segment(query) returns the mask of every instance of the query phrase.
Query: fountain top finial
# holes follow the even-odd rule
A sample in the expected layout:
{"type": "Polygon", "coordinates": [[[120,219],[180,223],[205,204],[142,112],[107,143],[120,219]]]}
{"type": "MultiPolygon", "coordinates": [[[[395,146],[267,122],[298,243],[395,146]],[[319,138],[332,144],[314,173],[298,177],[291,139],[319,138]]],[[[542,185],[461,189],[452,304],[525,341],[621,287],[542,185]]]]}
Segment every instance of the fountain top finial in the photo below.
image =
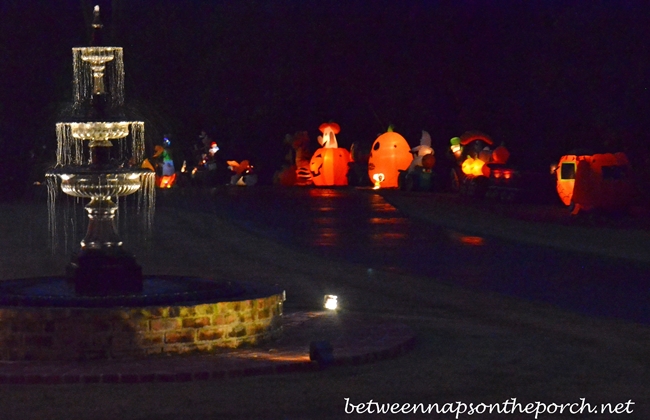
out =
{"type": "Polygon", "coordinates": [[[94,17],[92,25],[93,28],[99,28],[103,26],[100,19],[100,9],[99,5],[95,5],[94,8],[93,13],[94,17]]]}
{"type": "Polygon", "coordinates": [[[91,42],[91,46],[102,46],[102,41],[101,30],[103,29],[103,25],[101,21],[100,14],[100,9],[99,5],[95,5],[93,11],[93,19],[92,26],[93,30],[91,42]]]}

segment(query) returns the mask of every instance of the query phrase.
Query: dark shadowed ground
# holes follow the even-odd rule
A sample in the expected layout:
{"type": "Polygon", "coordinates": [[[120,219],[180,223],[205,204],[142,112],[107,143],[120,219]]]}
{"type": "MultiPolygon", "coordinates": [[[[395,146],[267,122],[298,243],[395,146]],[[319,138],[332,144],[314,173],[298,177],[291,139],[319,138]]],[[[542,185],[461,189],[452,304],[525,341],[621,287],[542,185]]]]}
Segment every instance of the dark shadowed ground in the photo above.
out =
{"type": "MultiPolygon", "coordinates": [[[[591,404],[633,402],[634,413],[626,418],[647,418],[650,414],[647,390],[650,386],[647,362],[650,334],[647,327],[624,321],[585,316],[560,310],[547,304],[535,303],[487,292],[481,293],[438,282],[434,278],[368,269],[365,265],[332,261],[309,252],[301,251],[234,225],[226,219],[178,203],[179,196],[159,200],[154,248],[137,248],[139,260],[147,273],[198,275],[283,284],[287,291],[286,311],[317,308],[324,293],[333,291],[342,297],[344,310],[402,321],[418,332],[417,346],[409,353],[396,359],[354,367],[337,367],[314,373],[239,378],[210,382],[129,384],[98,384],[43,386],[1,386],[0,404],[4,418],[174,419],[179,417],[308,419],[345,417],[345,397],[352,402],[455,402],[493,403],[515,398],[520,402],[572,403],[584,398],[591,404]]],[[[2,278],[25,277],[61,272],[66,256],[50,256],[45,245],[44,204],[2,205],[2,278]]],[[[417,206],[421,218],[464,212],[464,221],[473,216],[474,225],[488,214],[434,199],[425,206],[417,206]]],[[[405,196],[387,198],[406,207],[421,198],[405,196]]],[[[222,190],[201,198],[218,204],[222,190]]],[[[501,414],[481,418],[534,418],[501,414]]],[[[580,418],[564,413],[547,418],[580,418]]],[[[526,221],[528,229],[542,226],[526,221]]],[[[426,418],[454,418],[444,415],[426,418]]],[[[588,418],[612,418],[592,415],[588,418]]]]}

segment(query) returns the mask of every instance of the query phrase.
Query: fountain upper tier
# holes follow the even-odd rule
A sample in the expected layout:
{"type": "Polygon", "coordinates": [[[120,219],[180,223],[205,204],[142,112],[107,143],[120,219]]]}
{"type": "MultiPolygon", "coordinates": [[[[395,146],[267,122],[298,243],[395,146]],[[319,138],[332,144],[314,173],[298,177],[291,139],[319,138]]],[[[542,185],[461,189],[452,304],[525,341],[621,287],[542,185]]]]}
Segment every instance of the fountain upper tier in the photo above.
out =
{"type": "Polygon", "coordinates": [[[124,72],[123,51],[121,47],[95,47],[73,47],[73,80],[74,106],[78,113],[92,108],[93,101],[100,95],[107,103],[107,110],[114,110],[124,106],[124,72]]]}

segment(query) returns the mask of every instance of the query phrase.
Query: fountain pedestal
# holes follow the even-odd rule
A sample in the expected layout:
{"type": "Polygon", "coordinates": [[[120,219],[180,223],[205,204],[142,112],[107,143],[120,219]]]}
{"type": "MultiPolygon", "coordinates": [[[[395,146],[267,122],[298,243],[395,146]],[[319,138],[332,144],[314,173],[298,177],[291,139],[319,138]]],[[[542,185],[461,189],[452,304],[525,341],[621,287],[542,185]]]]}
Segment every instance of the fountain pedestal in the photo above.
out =
{"type": "Polygon", "coordinates": [[[78,255],[73,258],[67,269],[67,274],[73,281],[76,293],[84,295],[104,295],[141,293],[143,285],[142,268],[137,263],[134,257],[125,251],[115,228],[115,216],[118,206],[106,197],[93,197],[86,207],[89,219],[89,223],[86,236],[81,242],[81,250],[78,255]]]}
{"type": "MultiPolygon", "coordinates": [[[[66,194],[82,198],[90,198],[90,202],[85,207],[89,220],[86,236],[81,242],[81,248],[66,269],[67,275],[75,285],[75,292],[82,295],[121,295],[142,292],[142,269],[133,256],[123,249],[121,240],[116,230],[115,221],[118,205],[112,201],[112,197],[128,196],[141,188],[141,176],[149,176],[153,174],[139,169],[125,169],[121,168],[105,169],[106,162],[94,162],[90,167],[66,167],[51,171],[62,179],[61,188],[66,194]]],[[[97,149],[109,149],[91,143],[92,157],[102,156],[102,153],[96,153],[97,149]]]]}
{"type": "Polygon", "coordinates": [[[67,268],[67,276],[73,281],[76,293],[82,295],[94,295],[99,296],[132,294],[142,292],[143,286],[142,268],[137,263],[134,257],[120,247],[109,253],[104,250],[83,250],[73,258],[67,268]]]}

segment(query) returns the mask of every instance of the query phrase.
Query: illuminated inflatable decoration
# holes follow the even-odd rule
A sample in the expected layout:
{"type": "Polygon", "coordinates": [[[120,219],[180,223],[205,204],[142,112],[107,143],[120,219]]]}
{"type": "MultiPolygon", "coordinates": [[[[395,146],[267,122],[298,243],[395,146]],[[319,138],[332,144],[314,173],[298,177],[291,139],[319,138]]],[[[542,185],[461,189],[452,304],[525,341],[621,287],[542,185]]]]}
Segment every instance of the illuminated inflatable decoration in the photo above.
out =
{"type": "Polygon", "coordinates": [[[461,169],[464,174],[468,176],[490,176],[489,168],[483,160],[477,158],[475,159],[469,156],[462,162],[461,169]]]}
{"type": "Polygon", "coordinates": [[[351,160],[350,153],[346,149],[338,147],[336,136],[340,131],[340,127],[335,123],[324,123],[319,128],[324,135],[318,137],[318,141],[322,147],[315,152],[310,161],[310,170],[313,184],[317,186],[341,186],[348,185],[347,173],[348,171],[348,164],[351,160]]]}
{"type": "Polygon", "coordinates": [[[485,176],[489,177],[490,173],[490,169],[486,164],[491,162],[493,152],[491,151],[490,147],[493,143],[492,139],[483,133],[478,131],[470,131],[463,133],[459,139],[459,143],[462,148],[462,153],[468,157],[461,163],[462,173],[469,177],[485,176]]]}
{"type": "Polygon", "coordinates": [[[220,150],[216,142],[212,141],[210,145],[209,152],[210,156],[213,156],[220,150]]]}
{"type": "Polygon", "coordinates": [[[459,139],[460,145],[465,146],[475,141],[480,141],[489,145],[492,145],[493,143],[492,139],[487,135],[479,131],[468,131],[463,133],[459,139]]]}
{"type": "Polygon", "coordinates": [[[155,172],[155,168],[154,167],[149,159],[144,159],[144,160],[141,165],[141,168],[144,169],[148,169],[152,171],[153,172],[155,172]]]}
{"type": "Polygon", "coordinates": [[[423,156],[421,161],[421,165],[424,170],[427,171],[431,171],[434,166],[436,161],[434,155],[432,154],[428,154],[424,156],[423,156]]]}
{"type": "Polygon", "coordinates": [[[176,179],[176,175],[174,166],[173,161],[170,154],[167,149],[162,146],[158,145],[154,147],[155,152],[153,157],[162,159],[162,174],[156,177],[156,185],[160,188],[171,188],[174,184],[176,179]]]}
{"type": "Polygon", "coordinates": [[[240,186],[251,186],[256,184],[257,180],[257,176],[253,172],[253,167],[248,160],[243,160],[240,164],[236,161],[227,161],[228,166],[230,170],[234,172],[234,175],[231,176],[231,180],[230,184],[240,186]]]}
{"type": "Polygon", "coordinates": [[[491,163],[504,164],[506,164],[510,156],[510,154],[508,150],[505,146],[502,145],[498,147],[492,152],[491,159],[491,163]]]}
{"type": "Polygon", "coordinates": [[[432,173],[432,169],[435,163],[434,151],[431,146],[431,138],[428,132],[423,130],[419,145],[410,150],[413,158],[407,170],[399,172],[398,181],[398,188],[405,191],[429,191],[433,190],[434,186],[432,173]]]}
{"type": "Polygon", "coordinates": [[[302,132],[298,132],[293,136],[292,143],[292,147],[295,151],[295,168],[296,178],[295,185],[304,186],[313,184],[310,166],[311,154],[309,148],[309,137],[307,131],[302,132]]]}
{"type": "Polygon", "coordinates": [[[577,214],[581,210],[601,209],[610,212],[615,212],[627,210],[632,202],[633,188],[630,175],[631,169],[627,156],[623,153],[605,154],[581,155],[566,155],[561,158],[556,170],[558,194],[563,203],[571,208],[573,214],[577,214]]]}
{"type": "Polygon", "coordinates": [[[390,129],[387,132],[379,136],[372,145],[368,165],[368,174],[370,179],[377,185],[377,180],[374,175],[383,174],[383,181],[380,181],[381,188],[397,188],[400,171],[404,171],[408,169],[413,159],[410,147],[404,137],[390,129]]]}
{"type": "MultiPolygon", "coordinates": [[[[420,140],[420,145],[415,147],[411,151],[412,156],[413,154],[413,159],[409,166],[408,171],[409,173],[413,171],[416,167],[423,166],[423,157],[429,155],[433,157],[434,151],[431,145],[431,138],[428,132],[422,130],[422,136],[420,140]]],[[[434,159],[434,165],[435,163],[435,157],[434,159]]]]}
{"type": "Polygon", "coordinates": [[[176,175],[175,173],[169,176],[162,176],[157,179],[157,186],[160,188],[171,188],[175,183],[176,179],[176,175]]]}
{"type": "Polygon", "coordinates": [[[482,161],[487,164],[487,163],[491,163],[492,155],[492,150],[488,147],[484,147],[478,154],[478,159],[482,161]]]}
{"type": "Polygon", "coordinates": [[[450,141],[450,149],[454,157],[458,160],[461,158],[463,148],[459,141],[461,141],[459,137],[453,137],[450,141]]]}
{"type": "Polygon", "coordinates": [[[380,189],[381,187],[381,183],[383,182],[385,178],[383,173],[377,173],[373,175],[373,189],[380,189]]]}

